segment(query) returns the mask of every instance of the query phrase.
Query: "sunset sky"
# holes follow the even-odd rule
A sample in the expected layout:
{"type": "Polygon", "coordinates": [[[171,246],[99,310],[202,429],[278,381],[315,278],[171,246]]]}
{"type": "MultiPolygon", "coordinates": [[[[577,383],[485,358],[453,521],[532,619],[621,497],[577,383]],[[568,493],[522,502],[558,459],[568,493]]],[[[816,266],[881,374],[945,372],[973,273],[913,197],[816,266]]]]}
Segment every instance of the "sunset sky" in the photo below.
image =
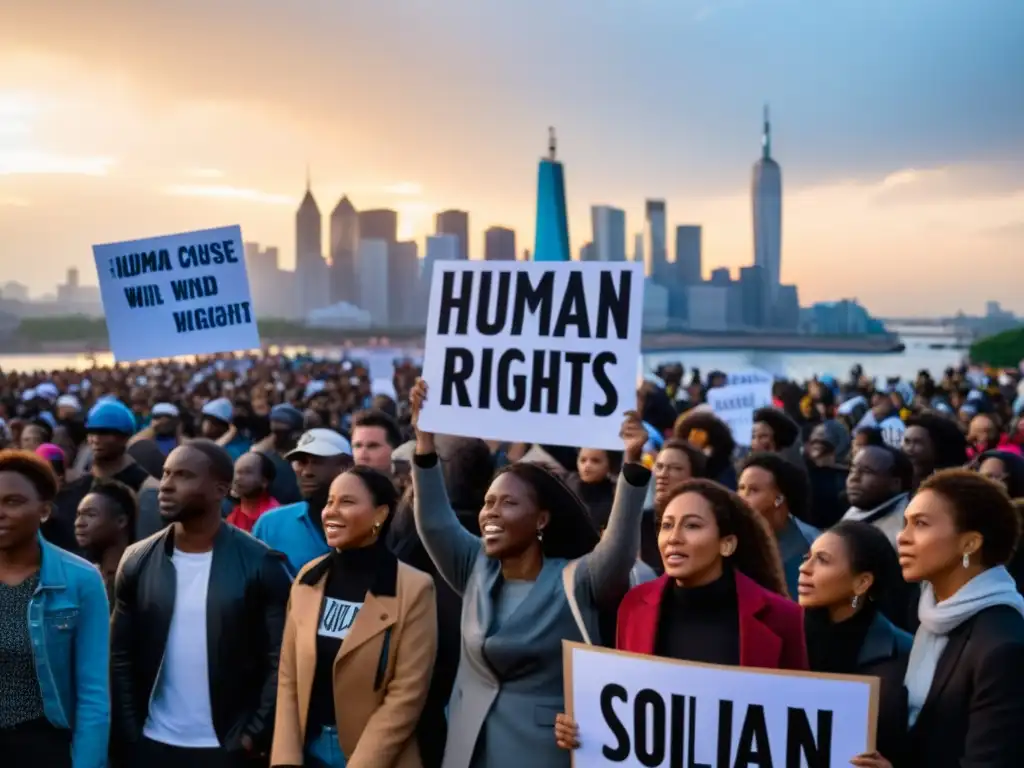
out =
{"type": "Polygon", "coordinates": [[[246,239],[280,247],[286,267],[294,262],[294,210],[304,190],[307,162],[324,221],[343,192],[360,208],[395,207],[403,235],[421,240],[432,229],[434,211],[449,207],[470,210],[471,252],[482,253],[482,230],[495,223],[516,228],[520,249],[532,246],[537,162],[546,149],[548,125],[556,126],[566,174],[573,251],[590,239],[589,205],[602,202],[626,208],[628,231],[641,231],[644,197],[666,198],[669,223],[704,225],[704,269],[751,263],[750,171],[759,154],[762,104],[771,102],[774,154],[784,170],[783,280],[799,284],[802,303],[855,296],[880,316],[982,311],[987,298],[1024,313],[1024,2],[1018,0],[183,0],[5,0],[0,6],[0,283],[16,278],[38,294],[51,290],[69,265],[81,268],[84,282],[95,283],[91,244],[238,222],[246,239]]]}

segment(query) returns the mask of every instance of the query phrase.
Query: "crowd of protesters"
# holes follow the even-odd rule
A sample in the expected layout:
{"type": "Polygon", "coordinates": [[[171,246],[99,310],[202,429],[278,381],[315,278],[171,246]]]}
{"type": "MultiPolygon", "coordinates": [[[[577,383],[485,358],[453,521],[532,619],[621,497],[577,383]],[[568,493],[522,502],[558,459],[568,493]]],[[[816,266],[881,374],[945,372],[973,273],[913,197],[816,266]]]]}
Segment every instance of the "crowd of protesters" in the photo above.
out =
{"type": "Polygon", "coordinates": [[[377,378],[360,362],[266,355],[66,371],[0,374],[0,764],[35,768],[311,766],[333,768],[567,768],[579,737],[563,698],[563,639],[690,662],[877,676],[881,681],[875,751],[848,757],[857,767],[1018,768],[1024,764],[1024,561],[1017,553],[1024,501],[1024,384],[1019,371],[948,369],[938,381],[924,371],[913,381],[872,381],[857,367],[848,378],[775,383],[774,405],[755,411],[749,448],[740,448],[728,425],[705,404],[708,390],[728,383],[726,374],[664,366],[639,387],[636,407],[622,422],[622,451],[501,443],[425,433],[416,420],[431,391],[412,360],[396,361],[392,378],[377,378]]]}

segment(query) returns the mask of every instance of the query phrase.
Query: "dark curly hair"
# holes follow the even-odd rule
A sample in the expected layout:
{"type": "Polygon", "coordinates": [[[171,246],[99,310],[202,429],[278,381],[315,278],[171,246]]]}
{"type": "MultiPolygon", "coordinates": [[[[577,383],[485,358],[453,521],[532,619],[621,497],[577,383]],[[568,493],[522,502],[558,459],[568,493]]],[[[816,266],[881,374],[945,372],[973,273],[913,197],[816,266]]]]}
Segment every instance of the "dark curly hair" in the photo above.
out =
{"type": "Polygon", "coordinates": [[[703,410],[692,410],[682,415],[676,420],[673,430],[673,437],[686,442],[691,431],[696,430],[705,431],[712,453],[707,459],[707,476],[718,477],[725,471],[732,459],[736,444],[728,425],[711,411],[703,410]]]}
{"type": "Polygon", "coordinates": [[[741,466],[741,471],[751,467],[758,467],[772,474],[780,494],[785,498],[790,512],[800,520],[808,520],[811,497],[811,487],[807,470],[774,453],[756,452],[748,456],[741,466]]]}
{"type": "Polygon", "coordinates": [[[0,472],[9,472],[21,475],[31,483],[39,497],[40,501],[47,502],[52,502],[56,496],[59,488],[58,479],[51,465],[33,452],[20,450],[9,449],[0,451],[0,472]]]}
{"type": "Polygon", "coordinates": [[[518,462],[504,467],[495,474],[495,478],[507,473],[515,476],[529,487],[535,503],[539,509],[547,511],[551,515],[541,543],[545,557],[554,558],[576,559],[592,551],[600,539],[600,534],[585,505],[566,483],[542,466],[527,462],[518,462]]]}
{"type": "Polygon", "coordinates": [[[932,492],[944,498],[954,508],[954,523],[960,533],[971,531],[981,534],[983,540],[980,552],[981,563],[987,568],[1004,565],[1011,560],[1016,550],[1021,534],[1021,518],[1003,486],[971,470],[951,468],[937,472],[925,480],[919,488],[918,493],[932,492]]]}
{"type": "Polygon", "coordinates": [[[753,423],[765,423],[772,431],[776,447],[780,450],[788,448],[795,444],[800,435],[800,429],[796,422],[787,414],[783,411],[770,406],[757,409],[753,415],[753,423]]]}
{"type": "Polygon", "coordinates": [[[669,493],[665,501],[656,508],[656,523],[659,527],[664,510],[672,500],[687,493],[694,493],[706,500],[713,510],[720,537],[736,535],[737,547],[729,561],[735,569],[770,591],[785,597],[789,597],[777,542],[763,517],[755,512],[735,493],[713,481],[705,479],[691,479],[677,485],[669,493]]]}
{"type": "Polygon", "coordinates": [[[127,531],[134,538],[135,525],[138,514],[138,505],[137,496],[131,488],[122,482],[109,478],[94,478],[87,493],[99,495],[103,497],[113,504],[115,508],[127,517],[128,521],[127,531]]]}
{"type": "Polygon", "coordinates": [[[899,592],[903,585],[897,554],[886,534],[874,525],[860,521],[846,520],[838,523],[826,531],[842,539],[850,562],[851,571],[855,574],[870,573],[873,577],[873,582],[867,594],[867,598],[877,603],[884,601],[894,592],[899,592]]]}
{"type": "Polygon", "coordinates": [[[933,412],[926,411],[911,417],[907,421],[907,428],[916,426],[922,428],[928,433],[931,440],[935,459],[935,470],[957,467],[962,467],[968,461],[966,436],[958,423],[947,417],[933,412]]]}
{"type": "Polygon", "coordinates": [[[673,438],[665,442],[659,451],[674,450],[678,451],[686,455],[690,464],[691,474],[692,478],[700,478],[707,477],[707,468],[708,460],[704,453],[695,446],[683,440],[673,438]]]}

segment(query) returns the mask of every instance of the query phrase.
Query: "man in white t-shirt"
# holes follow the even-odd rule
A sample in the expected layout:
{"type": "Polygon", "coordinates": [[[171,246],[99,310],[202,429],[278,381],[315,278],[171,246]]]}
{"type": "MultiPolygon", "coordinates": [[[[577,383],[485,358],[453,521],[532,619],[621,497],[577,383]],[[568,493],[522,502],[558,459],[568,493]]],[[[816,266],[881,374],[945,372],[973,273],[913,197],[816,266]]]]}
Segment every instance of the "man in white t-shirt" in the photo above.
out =
{"type": "Polygon", "coordinates": [[[112,629],[113,749],[129,768],[233,768],[267,751],[272,734],[278,660],[290,583],[282,557],[251,536],[223,522],[220,507],[232,481],[234,466],[227,451],[209,440],[196,440],[175,448],[167,458],[159,492],[160,513],[170,523],[166,529],[128,548],[117,573],[112,629]]]}

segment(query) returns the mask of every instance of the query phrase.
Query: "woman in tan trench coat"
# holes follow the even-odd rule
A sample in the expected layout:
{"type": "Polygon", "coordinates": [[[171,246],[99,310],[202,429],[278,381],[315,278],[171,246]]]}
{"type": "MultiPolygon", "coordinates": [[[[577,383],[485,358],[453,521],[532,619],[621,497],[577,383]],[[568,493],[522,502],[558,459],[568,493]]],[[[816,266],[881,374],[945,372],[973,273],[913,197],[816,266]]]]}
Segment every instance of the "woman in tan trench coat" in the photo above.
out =
{"type": "Polygon", "coordinates": [[[422,768],[414,732],[428,691],[435,658],[437,638],[435,597],[432,577],[398,561],[384,545],[384,536],[398,497],[389,477],[366,467],[354,467],[334,480],[322,517],[325,537],[333,552],[308,564],[299,574],[292,589],[280,661],[276,718],[271,756],[271,766],[322,766],[328,768],[422,768]]]}

